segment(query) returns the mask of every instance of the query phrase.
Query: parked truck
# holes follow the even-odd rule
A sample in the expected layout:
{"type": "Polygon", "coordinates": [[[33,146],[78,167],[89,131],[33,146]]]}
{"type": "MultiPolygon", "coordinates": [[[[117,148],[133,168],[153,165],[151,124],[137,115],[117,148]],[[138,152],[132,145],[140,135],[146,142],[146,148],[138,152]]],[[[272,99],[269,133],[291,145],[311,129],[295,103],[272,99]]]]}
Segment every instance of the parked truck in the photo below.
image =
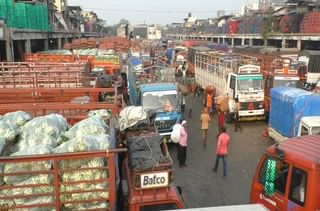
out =
{"type": "Polygon", "coordinates": [[[257,63],[256,58],[243,55],[215,51],[213,52],[197,52],[195,62],[195,72],[196,82],[204,89],[209,86],[215,86],[218,95],[228,95],[231,100],[239,99],[240,105],[240,110],[239,112],[240,120],[255,120],[264,119],[264,99],[263,80],[263,76],[260,71],[260,67],[257,63]]]}
{"type": "Polygon", "coordinates": [[[166,146],[156,134],[150,134],[146,137],[140,137],[146,145],[145,138],[157,139],[157,142],[153,141],[150,145],[154,151],[154,162],[160,161],[155,167],[139,169],[133,162],[143,163],[143,157],[137,158],[137,153],[142,155],[142,149],[136,147],[126,152],[126,148],[117,148],[115,120],[111,117],[108,121],[109,136],[104,136],[109,139],[100,141],[98,148],[93,141],[93,136],[78,138],[79,143],[68,144],[64,143],[53,150],[53,154],[43,154],[6,156],[0,157],[0,164],[1,168],[0,175],[0,210],[34,209],[49,210],[125,210],[134,211],[163,208],[172,209],[179,209],[184,208],[184,203],[178,190],[173,184],[172,169],[172,162],[166,146]],[[125,158],[124,162],[119,162],[119,153],[124,153],[125,158]],[[70,150],[73,152],[58,153],[60,149],[70,150]],[[108,145],[107,149],[99,148],[108,145]],[[160,160],[159,155],[166,161],[160,160]]]}
{"type": "Polygon", "coordinates": [[[128,86],[131,104],[137,106],[142,106],[145,110],[150,111],[155,113],[155,125],[161,135],[170,135],[174,124],[181,119],[181,97],[174,78],[174,69],[170,68],[165,63],[157,63],[151,68],[143,69],[142,62],[139,58],[133,57],[129,58],[128,67],[128,86]]]}
{"type": "Polygon", "coordinates": [[[283,86],[296,87],[294,88],[302,87],[303,81],[299,78],[301,78],[301,73],[300,75],[301,69],[305,66],[301,62],[289,58],[279,57],[276,58],[271,56],[272,60],[267,60],[271,57],[263,57],[262,55],[261,60],[261,64],[264,68],[263,72],[264,80],[264,92],[265,96],[264,99],[265,103],[264,105],[266,118],[269,119],[270,103],[270,89],[276,87],[283,86]]]}
{"type": "Polygon", "coordinates": [[[258,203],[262,204],[271,211],[282,210],[294,210],[299,211],[320,210],[320,202],[319,198],[320,192],[320,166],[319,162],[320,158],[320,135],[309,135],[289,139],[283,142],[269,147],[261,157],[252,181],[250,199],[250,203],[258,203]]]}
{"type": "Polygon", "coordinates": [[[290,87],[281,86],[281,87],[272,88],[270,93],[271,99],[270,113],[269,124],[269,137],[279,142],[289,138],[296,137],[308,134],[308,135],[317,134],[320,132],[320,126],[319,122],[320,116],[320,111],[319,107],[320,103],[320,96],[304,90],[296,88],[290,87]]]}
{"type": "Polygon", "coordinates": [[[319,67],[320,55],[319,51],[305,50],[304,51],[300,51],[298,55],[298,60],[304,63],[306,67],[305,84],[305,88],[311,91],[320,80],[320,71],[319,67]]]}

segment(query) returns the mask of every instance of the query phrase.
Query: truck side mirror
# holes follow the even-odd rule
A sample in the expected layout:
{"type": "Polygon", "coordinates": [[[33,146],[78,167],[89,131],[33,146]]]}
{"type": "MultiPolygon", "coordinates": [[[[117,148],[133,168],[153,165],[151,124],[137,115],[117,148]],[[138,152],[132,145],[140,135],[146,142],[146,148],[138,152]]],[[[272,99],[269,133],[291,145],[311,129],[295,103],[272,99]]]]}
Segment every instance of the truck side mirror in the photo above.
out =
{"type": "Polygon", "coordinates": [[[267,196],[271,197],[274,196],[275,189],[273,188],[275,187],[274,183],[276,171],[276,160],[275,160],[270,157],[269,157],[266,162],[265,177],[264,190],[267,196]]]}

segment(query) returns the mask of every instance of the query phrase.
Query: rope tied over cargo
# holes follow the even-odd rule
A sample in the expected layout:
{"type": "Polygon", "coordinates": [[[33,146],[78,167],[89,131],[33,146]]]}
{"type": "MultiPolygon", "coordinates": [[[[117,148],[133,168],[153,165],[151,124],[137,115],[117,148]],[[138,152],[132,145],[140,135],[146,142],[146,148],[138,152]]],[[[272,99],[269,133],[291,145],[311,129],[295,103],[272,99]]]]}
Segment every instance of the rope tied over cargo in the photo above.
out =
{"type": "Polygon", "coordinates": [[[155,159],[154,159],[153,155],[153,151],[149,143],[146,138],[146,136],[143,136],[143,138],[148,147],[150,151],[150,157],[149,158],[155,162],[155,165],[151,168],[154,169],[152,168],[157,167],[161,164],[155,159]]]}

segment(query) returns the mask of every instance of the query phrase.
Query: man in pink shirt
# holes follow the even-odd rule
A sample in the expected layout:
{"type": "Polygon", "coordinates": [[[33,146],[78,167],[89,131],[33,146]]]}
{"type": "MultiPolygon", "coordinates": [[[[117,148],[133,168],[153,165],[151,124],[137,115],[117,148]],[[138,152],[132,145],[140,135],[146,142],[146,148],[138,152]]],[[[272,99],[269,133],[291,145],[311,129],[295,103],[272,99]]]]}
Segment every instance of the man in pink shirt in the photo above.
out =
{"type": "Polygon", "coordinates": [[[186,162],[187,146],[187,139],[188,137],[186,129],[186,120],[183,120],[181,124],[182,126],[180,130],[180,137],[178,149],[178,153],[179,167],[181,168],[185,166],[186,166],[186,162]]]}
{"type": "Polygon", "coordinates": [[[229,135],[226,133],[226,129],[225,127],[221,127],[221,132],[218,138],[216,150],[216,160],[215,165],[213,171],[216,172],[217,172],[218,167],[220,158],[222,158],[223,164],[223,178],[226,178],[227,176],[227,162],[228,146],[230,139],[229,135]]]}

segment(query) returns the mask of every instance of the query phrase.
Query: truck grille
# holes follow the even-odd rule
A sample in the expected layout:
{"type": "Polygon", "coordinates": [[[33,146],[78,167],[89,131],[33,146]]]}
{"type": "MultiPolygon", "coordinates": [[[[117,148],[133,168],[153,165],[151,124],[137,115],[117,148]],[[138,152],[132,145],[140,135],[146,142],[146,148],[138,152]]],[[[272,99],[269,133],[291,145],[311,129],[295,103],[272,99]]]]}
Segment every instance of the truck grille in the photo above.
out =
{"type": "Polygon", "coordinates": [[[251,110],[262,109],[264,104],[263,104],[262,100],[261,102],[241,102],[240,105],[240,110],[251,110]],[[260,104],[260,108],[259,106],[260,104]]]}
{"type": "Polygon", "coordinates": [[[173,126],[176,122],[176,119],[172,120],[164,120],[156,121],[155,123],[156,127],[160,133],[162,132],[166,132],[172,130],[173,126]]]}

